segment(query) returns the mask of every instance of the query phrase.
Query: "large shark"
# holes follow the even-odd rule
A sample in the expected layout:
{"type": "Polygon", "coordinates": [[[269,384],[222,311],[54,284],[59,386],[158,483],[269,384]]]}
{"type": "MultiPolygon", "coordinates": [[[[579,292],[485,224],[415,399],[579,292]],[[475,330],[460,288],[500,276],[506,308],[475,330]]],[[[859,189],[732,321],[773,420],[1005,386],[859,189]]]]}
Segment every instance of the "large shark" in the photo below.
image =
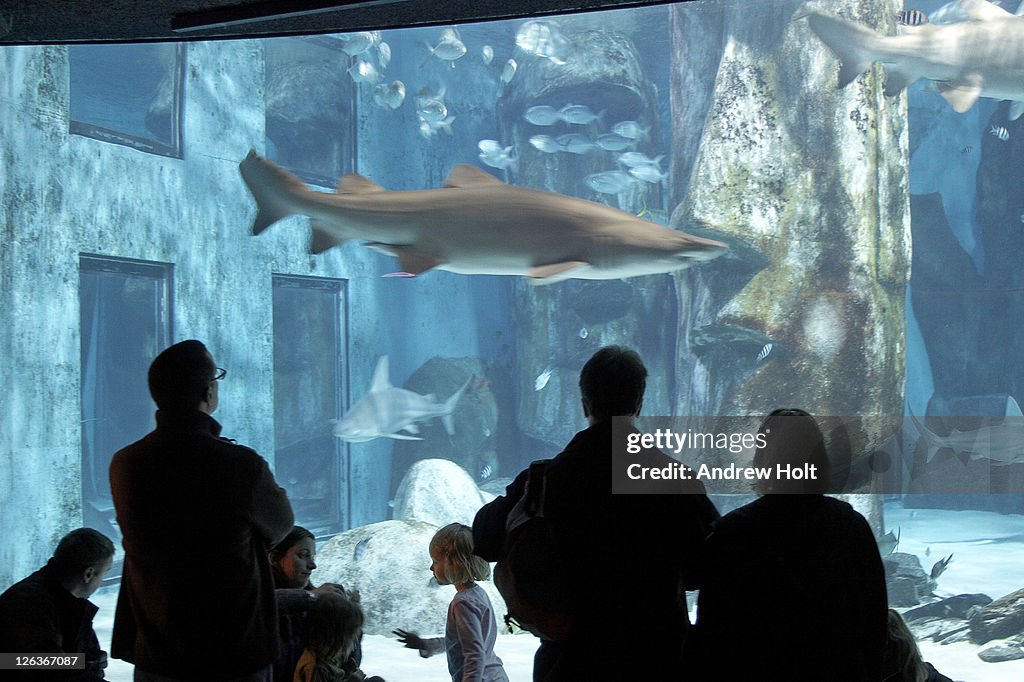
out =
{"type": "Polygon", "coordinates": [[[895,95],[912,82],[920,78],[930,79],[952,108],[959,113],[967,111],[980,96],[1012,101],[1008,118],[1015,121],[1024,111],[1024,19],[984,0],[958,0],[958,9],[967,20],[945,24],[928,23],[918,26],[900,26],[901,35],[885,36],[867,27],[811,6],[803,6],[795,15],[795,19],[806,17],[811,28],[841,61],[839,85],[845,87],[876,61],[882,61],[887,75],[885,89],[886,95],[895,95]]]}
{"type": "Polygon", "coordinates": [[[412,391],[392,386],[389,379],[389,368],[388,355],[380,358],[376,367],[369,392],[357,401],[345,415],[335,423],[334,434],[347,442],[363,442],[383,437],[405,440],[422,440],[417,435],[408,435],[420,433],[416,423],[440,416],[449,435],[453,434],[452,412],[472,378],[468,378],[461,388],[445,401],[440,403],[433,395],[421,395],[412,391]]]}
{"type": "Polygon", "coordinates": [[[578,198],[505,184],[482,170],[468,165],[456,165],[441,190],[389,191],[356,174],[344,175],[335,193],[311,192],[300,179],[252,151],[240,165],[241,173],[259,207],[252,231],[255,235],[289,214],[309,215],[313,231],[311,252],[318,253],[351,239],[368,240],[366,245],[398,258],[403,271],[414,276],[435,268],[466,274],[527,275],[536,283],[549,283],[569,278],[610,279],[670,272],[722,254],[725,244],[672,230],[614,208],[578,198]]]}

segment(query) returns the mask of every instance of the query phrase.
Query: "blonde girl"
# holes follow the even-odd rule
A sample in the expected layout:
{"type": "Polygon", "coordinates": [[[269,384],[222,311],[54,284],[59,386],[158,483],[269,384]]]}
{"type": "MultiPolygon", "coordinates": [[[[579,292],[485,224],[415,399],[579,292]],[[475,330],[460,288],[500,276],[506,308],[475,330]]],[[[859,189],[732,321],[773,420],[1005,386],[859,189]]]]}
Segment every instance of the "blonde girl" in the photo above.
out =
{"type": "Polygon", "coordinates": [[[488,563],[473,553],[472,531],[467,525],[452,523],[438,530],[430,542],[429,551],[432,562],[429,568],[439,585],[455,585],[456,593],[448,609],[445,637],[441,638],[423,639],[414,632],[398,629],[393,632],[407,648],[418,649],[421,656],[425,658],[445,650],[447,655],[448,667],[453,682],[508,682],[501,660],[493,653],[498,629],[492,606],[486,591],[475,582],[490,577],[490,569],[488,563]]]}

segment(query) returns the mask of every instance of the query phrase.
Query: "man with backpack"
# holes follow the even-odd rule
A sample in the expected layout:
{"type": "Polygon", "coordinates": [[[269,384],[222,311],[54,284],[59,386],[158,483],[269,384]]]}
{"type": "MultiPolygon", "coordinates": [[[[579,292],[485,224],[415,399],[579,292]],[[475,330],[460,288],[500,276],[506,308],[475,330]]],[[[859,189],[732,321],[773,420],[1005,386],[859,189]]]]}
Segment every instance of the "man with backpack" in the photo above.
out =
{"type": "MultiPolygon", "coordinates": [[[[517,477],[503,495],[479,510],[473,526],[476,554],[490,561],[499,561],[495,577],[511,613],[531,622],[523,624],[542,639],[534,663],[534,682],[686,679],[681,654],[689,626],[684,590],[699,587],[696,568],[702,544],[718,514],[698,481],[658,482],[657,491],[677,494],[612,494],[613,452],[612,418],[638,416],[642,405],[647,373],[637,352],[611,345],[598,351],[581,370],[580,383],[583,412],[589,423],[554,459],[534,463],[517,477]]],[[[651,466],[667,467],[674,462],[662,452],[647,448],[634,457],[651,466]]]]}

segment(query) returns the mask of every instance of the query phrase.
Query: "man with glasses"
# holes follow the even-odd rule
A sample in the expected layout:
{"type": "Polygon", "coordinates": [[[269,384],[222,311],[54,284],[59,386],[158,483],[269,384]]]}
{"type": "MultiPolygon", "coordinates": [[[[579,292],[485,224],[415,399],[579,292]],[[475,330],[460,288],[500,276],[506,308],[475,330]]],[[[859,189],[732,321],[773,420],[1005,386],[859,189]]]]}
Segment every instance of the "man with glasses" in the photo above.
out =
{"type": "Polygon", "coordinates": [[[110,655],[135,664],[135,680],[147,682],[204,679],[232,682],[269,682],[278,647],[275,592],[266,552],[292,530],[294,518],[286,492],[276,483],[266,462],[253,450],[220,437],[221,425],[211,417],[219,402],[218,384],[226,375],[200,341],[188,340],[173,345],[158,355],[148,370],[149,390],[157,406],[155,431],[115,454],[110,467],[111,488],[125,554],[110,655]]]}

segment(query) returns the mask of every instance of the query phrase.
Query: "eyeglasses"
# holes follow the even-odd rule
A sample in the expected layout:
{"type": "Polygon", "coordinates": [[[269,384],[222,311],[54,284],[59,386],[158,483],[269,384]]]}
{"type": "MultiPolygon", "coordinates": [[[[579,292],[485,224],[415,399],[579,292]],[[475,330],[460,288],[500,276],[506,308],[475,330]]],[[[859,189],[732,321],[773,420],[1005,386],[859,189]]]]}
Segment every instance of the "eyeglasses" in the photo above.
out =
{"type": "Polygon", "coordinates": [[[214,369],[216,370],[215,375],[211,381],[219,381],[224,379],[227,373],[227,369],[219,368],[219,367],[214,369]]]}

